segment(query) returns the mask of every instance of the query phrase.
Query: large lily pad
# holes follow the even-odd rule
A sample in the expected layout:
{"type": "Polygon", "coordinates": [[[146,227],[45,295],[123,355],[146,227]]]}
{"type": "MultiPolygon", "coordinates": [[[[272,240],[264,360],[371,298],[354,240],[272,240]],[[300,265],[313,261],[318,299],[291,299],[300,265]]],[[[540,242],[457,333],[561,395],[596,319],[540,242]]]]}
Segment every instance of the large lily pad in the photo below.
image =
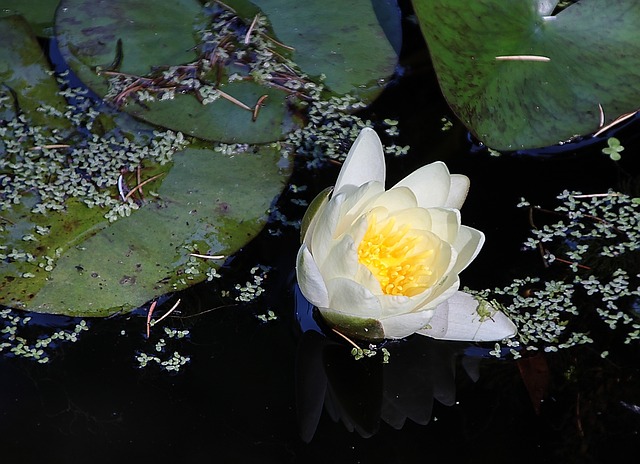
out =
{"type": "Polygon", "coordinates": [[[176,156],[174,165],[158,191],[158,198],[130,216],[119,220],[65,252],[41,289],[28,305],[29,309],[47,312],[61,312],[67,314],[108,314],[116,308],[132,309],[157,296],[186,287],[204,279],[206,267],[222,264],[223,260],[211,262],[189,256],[191,252],[205,254],[229,256],[254,237],[264,224],[268,207],[283,187],[284,176],[277,164],[279,156],[274,152],[251,153],[246,156],[228,156],[206,150],[189,149],[176,156]]]}
{"type": "MultiPolygon", "coordinates": [[[[265,146],[237,149],[230,153],[193,145],[173,155],[173,161],[168,163],[159,156],[167,149],[160,145],[142,145],[143,134],[153,132],[141,123],[132,126],[131,131],[116,125],[121,120],[104,113],[94,117],[93,128],[72,116],[73,124],[83,128],[69,137],[62,129],[71,126],[69,119],[53,115],[67,112],[67,106],[28,25],[20,18],[14,16],[0,20],[0,36],[3,40],[0,74],[2,89],[1,111],[5,124],[0,136],[0,304],[20,309],[80,316],[102,316],[135,308],[165,293],[183,289],[205,279],[207,269],[218,267],[225,259],[209,260],[193,257],[191,253],[229,256],[253,238],[263,227],[268,209],[287,181],[292,168],[281,159],[277,149],[265,146]],[[112,202],[120,195],[114,184],[122,171],[131,189],[136,182],[136,166],[142,180],[152,180],[144,186],[144,197],[115,203],[130,215],[111,222],[105,218],[106,209],[98,206],[89,207],[83,192],[99,190],[96,201],[107,198],[112,202]],[[42,208],[46,197],[49,206],[42,208]]],[[[95,113],[97,107],[87,107],[89,99],[81,100],[78,93],[71,97],[88,113],[95,113]]],[[[170,143],[170,138],[162,138],[159,143],[170,143]]]]}
{"type": "Polygon", "coordinates": [[[503,150],[512,150],[553,145],[576,136],[594,133],[600,126],[640,107],[640,41],[637,36],[640,23],[640,3],[635,0],[583,0],[568,7],[555,16],[548,16],[555,2],[539,0],[412,0],[428,45],[442,91],[450,106],[476,137],[492,148],[503,150]]]}
{"type": "Polygon", "coordinates": [[[0,16],[8,16],[16,14],[23,16],[28,22],[37,35],[47,37],[52,35],[55,10],[60,0],[2,0],[0,7],[0,16]]]}
{"type": "MultiPolygon", "coordinates": [[[[319,79],[322,74],[326,76],[325,84],[335,93],[353,93],[370,100],[377,96],[382,87],[378,84],[393,73],[397,56],[377,21],[371,2],[362,0],[354,3],[346,12],[338,0],[321,3],[283,1],[249,3],[245,0],[227,1],[231,8],[215,3],[203,10],[198,0],[183,0],[155,3],[151,9],[148,2],[140,0],[62,0],[56,18],[57,37],[62,54],[75,73],[99,95],[108,95],[108,78],[113,79],[113,69],[123,75],[144,76],[159,68],[197,63],[202,64],[203,56],[219,47],[208,50],[202,41],[202,28],[212,29],[215,37],[225,34],[221,39],[234,38],[236,49],[242,47],[243,38],[259,37],[275,50],[272,60],[290,59],[299,64],[302,72],[319,79]],[[252,20],[259,11],[256,5],[261,6],[273,25],[270,33],[277,42],[256,33],[250,34],[252,20]],[[209,25],[203,19],[205,14],[219,13],[221,9],[237,12],[238,19],[219,27],[224,18],[209,25]]],[[[255,68],[250,72],[234,60],[222,69],[217,68],[208,74],[201,74],[201,81],[216,88],[238,101],[222,98],[208,104],[202,105],[191,92],[187,94],[175,93],[171,100],[138,102],[121,99],[125,111],[152,123],[204,139],[228,142],[260,143],[279,139],[302,123],[292,103],[299,94],[284,83],[274,86],[273,76],[265,81],[257,78],[255,68]],[[239,74],[243,80],[233,82],[229,77],[239,74]]],[[[399,25],[399,16],[397,22],[389,21],[385,23],[399,25]]]]}
{"type": "Polygon", "coordinates": [[[160,295],[185,288],[204,279],[207,268],[219,266],[224,260],[210,261],[192,257],[190,253],[230,256],[252,238],[264,227],[268,206],[282,189],[288,170],[278,167],[279,154],[275,150],[265,149],[258,153],[230,156],[208,150],[188,149],[174,156],[175,161],[157,192],[157,197],[129,216],[112,223],[102,222],[88,228],[82,219],[101,213],[99,209],[90,210],[83,205],[69,205],[68,212],[50,215],[47,219],[3,213],[12,224],[5,225],[8,233],[4,243],[8,250],[19,248],[28,253],[51,256],[54,268],[51,272],[37,265],[45,260],[39,258],[32,264],[16,261],[3,265],[0,275],[0,304],[41,312],[96,316],[135,308],[160,295]],[[37,224],[50,229],[49,235],[33,242],[25,242],[20,239],[37,224]]]}

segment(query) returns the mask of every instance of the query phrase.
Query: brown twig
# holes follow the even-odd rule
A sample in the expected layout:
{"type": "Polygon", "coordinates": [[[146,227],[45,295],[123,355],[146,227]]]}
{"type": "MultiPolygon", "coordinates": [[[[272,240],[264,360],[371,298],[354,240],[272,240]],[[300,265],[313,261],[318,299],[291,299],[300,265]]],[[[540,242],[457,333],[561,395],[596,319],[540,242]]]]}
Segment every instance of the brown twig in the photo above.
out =
{"type": "Polygon", "coordinates": [[[124,201],[131,197],[132,194],[139,190],[141,191],[141,188],[145,185],[160,177],[166,173],[160,173],[148,179],[141,183],[139,183],[133,188],[128,192],[124,198],[124,201]]]}
{"type": "Polygon", "coordinates": [[[249,28],[248,29],[246,34],[244,38],[244,44],[247,45],[250,43],[250,37],[257,23],[258,17],[259,19],[259,14],[256,14],[249,28]]]}
{"type": "MultiPolygon", "coordinates": [[[[599,130],[592,135],[595,137],[600,135],[604,132],[616,125],[636,115],[638,111],[633,111],[635,112],[626,113],[620,116],[613,121],[607,125],[603,127],[601,126],[599,130]]],[[[604,111],[602,117],[604,117],[604,111]]]]}
{"type": "Polygon", "coordinates": [[[240,107],[249,111],[253,112],[253,109],[248,106],[230,95],[218,89],[215,90],[219,92],[220,96],[235,104],[240,107]]]}
{"type": "Polygon", "coordinates": [[[149,309],[147,314],[146,325],[146,334],[147,340],[150,336],[151,318],[151,317],[155,308],[157,304],[157,301],[153,301],[149,309]]]}
{"type": "Polygon", "coordinates": [[[254,122],[256,121],[263,101],[268,98],[268,94],[265,94],[260,97],[257,102],[255,106],[254,105],[252,120],[254,122]]]}
{"type": "Polygon", "coordinates": [[[69,148],[70,146],[71,145],[63,144],[54,144],[50,145],[45,145],[33,147],[29,148],[29,150],[34,151],[46,149],[50,149],[69,148]]]}
{"type": "Polygon", "coordinates": [[[223,255],[207,255],[194,253],[190,253],[190,256],[206,259],[223,259],[226,257],[223,255]]]}

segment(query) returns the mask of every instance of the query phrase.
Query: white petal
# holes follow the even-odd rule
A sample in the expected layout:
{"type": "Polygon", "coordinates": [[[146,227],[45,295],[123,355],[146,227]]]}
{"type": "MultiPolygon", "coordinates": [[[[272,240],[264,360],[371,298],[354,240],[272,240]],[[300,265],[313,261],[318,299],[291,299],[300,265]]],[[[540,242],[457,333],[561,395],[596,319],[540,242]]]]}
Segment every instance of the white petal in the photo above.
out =
{"type": "Polygon", "coordinates": [[[302,245],[298,253],[296,263],[296,269],[298,284],[301,292],[309,302],[318,307],[326,307],[329,303],[329,294],[323,278],[317,265],[311,254],[306,246],[302,245]]]}
{"type": "Polygon", "coordinates": [[[341,206],[345,199],[345,195],[338,195],[333,197],[321,211],[316,215],[317,221],[314,225],[313,231],[308,241],[306,237],[304,243],[309,247],[318,265],[322,266],[327,254],[331,248],[336,228],[339,221],[341,206]]]}
{"type": "Polygon", "coordinates": [[[475,258],[480,251],[485,241],[485,236],[481,231],[465,226],[461,226],[458,235],[453,243],[454,248],[458,254],[455,266],[451,271],[455,273],[459,273],[467,267],[475,258]]]}
{"type": "Polygon", "coordinates": [[[357,252],[353,238],[349,235],[344,235],[340,240],[334,241],[334,245],[330,250],[320,269],[323,277],[327,280],[339,277],[354,279],[360,265],[359,264],[357,252]]]}
{"type": "Polygon", "coordinates": [[[457,275],[451,274],[442,282],[432,287],[421,294],[413,297],[416,310],[429,309],[434,309],[439,305],[454,295],[458,290],[460,285],[460,281],[457,275]]]}
{"type": "Polygon", "coordinates": [[[461,220],[459,211],[455,209],[435,208],[426,209],[431,217],[431,226],[430,230],[434,233],[441,239],[449,243],[453,244],[458,234],[460,228],[461,220]]]}
{"type": "Polygon", "coordinates": [[[421,329],[418,333],[439,339],[465,341],[496,341],[511,337],[516,334],[516,326],[503,314],[485,302],[485,309],[490,310],[492,316],[482,318],[477,311],[480,302],[472,296],[463,292],[457,292],[456,294],[437,307],[427,329],[421,329]]]}
{"type": "Polygon", "coordinates": [[[340,193],[344,186],[351,185],[358,187],[370,181],[376,181],[380,182],[384,185],[386,174],[386,168],[383,147],[377,134],[372,128],[363,128],[353,144],[346,158],[338,176],[335,186],[335,192],[340,193]]]}
{"type": "Polygon", "coordinates": [[[417,306],[416,302],[413,298],[401,295],[380,295],[379,298],[382,308],[382,316],[383,318],[400,315],[412,312],[417,306]]]}
{"type": "Polygon", "coordinates": [[[407,208],[392,215],[395,217],[397,228],[405,224],[409,224],[412,230],[428,231],[432,231],[432,218],[427,209],[417,207],[413,208],[407,208]]]}
{"type": "Polygon", "coordinates": [[[337,278],[326,281],[326,284],[329,296],[329,303],[326,307],[338,312],[355,316],[379,319],[381,312],[381,307],[378,298],[370,291],[362,285],[352,280],[344,278],[337,278]]]}
{"type": "Polygon", "coordinates": [[[344,201],[341,206],[340,211],[340,217],[334,233],[336,237],[342,234],[356,222],[365,212],[369,211],[371,202],[384,192],[384,186],[379,182],[370,182],[358,188],[351,194],[344,196],[344,201]]]}
{"type": "Polygon", "coordinates": [[[450,208],[460,209],[462,206],[467,196],[470,186],[470,181],[467,176],[459,174],[452,174],[450,180],[451,183],[448,198],[443,206],[450,208]]]}
{"type": "Polygon", "coordinates": [[[397,339],[406,337],[415,333],[429,323],[433,315],[433,310],[422,311],[389,317],[380,320],[384,330],[385,338],[397,339]]]}
{"type": "Polygon", "coordinates": [[[409,188],[403,187],[395,188],[386,191],[377,197],[371,204],[370,208],[372,209],[376,207],[383,207],[388,211],[390,215],[408,208],[415,208],[417,205],[417,200],[415,195],[409,188]]]}
{"type": "Polygon", "coordinates": [[[448,169],[444,163],[440,162],[435,162],[422,167],[410,174],[393,187],[394,189],[400,187],[407,187],[411,189],[417,198],[418,206],[425,208],[446,206],[451,186],[450,175],[448,169]]]}

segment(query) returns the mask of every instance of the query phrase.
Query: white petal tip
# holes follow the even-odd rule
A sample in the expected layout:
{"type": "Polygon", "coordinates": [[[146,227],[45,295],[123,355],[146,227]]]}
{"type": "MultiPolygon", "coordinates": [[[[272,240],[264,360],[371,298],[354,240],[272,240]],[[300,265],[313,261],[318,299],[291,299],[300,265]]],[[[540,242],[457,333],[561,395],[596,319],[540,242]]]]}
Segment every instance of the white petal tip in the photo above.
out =
{"type": "Polygon", "coordinates": [[[418,333],[438,339],[449,340],[482,342],[489,341],[497,341],[512,337],[518,332],[514,323],[504,314],[493,307],[487,301],[480,301],[474,297],[462,292],[457,292],[454,296],[437,307],[433,318],[428,327],[419,331],[418,333]]]}

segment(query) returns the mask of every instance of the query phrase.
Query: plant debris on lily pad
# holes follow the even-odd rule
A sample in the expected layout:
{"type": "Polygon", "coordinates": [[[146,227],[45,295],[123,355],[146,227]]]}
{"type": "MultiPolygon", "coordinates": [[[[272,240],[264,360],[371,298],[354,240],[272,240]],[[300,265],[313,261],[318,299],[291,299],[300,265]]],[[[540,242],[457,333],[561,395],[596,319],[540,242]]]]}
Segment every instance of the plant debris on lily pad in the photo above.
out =
{"type": "Polygon", "coordinates": [[[381,91],[380,80],[385,81],[394,71],[397,55],[378,23],[371,2],[357,2],[348,16],[329,14],[332,5],[322,4],[322,16],[312,3],[272,2],[262,5],[269,10],[263,13],[253,4],[245,0],[207,3],[203,8],[197,0],[182,0],[168,4],[150,4],[139,0],[62,0],[56,16],[57,37],[62,54],[74,72],[92,89],[134,116],[158,125],[204,139],[235,143],[260,143],[277,140],[303,124],[299,103],[305,100],[306,84],[324,79],[331,91],[343,94],[350,92],[371,100],[381,91]],[[335,31],[349,27],[349,42],[341,44],[335,31]],[[270,26],[271,15],[278,21],[270,26]],[[354,13],[359,22],[352,22],[354,13]]]}

